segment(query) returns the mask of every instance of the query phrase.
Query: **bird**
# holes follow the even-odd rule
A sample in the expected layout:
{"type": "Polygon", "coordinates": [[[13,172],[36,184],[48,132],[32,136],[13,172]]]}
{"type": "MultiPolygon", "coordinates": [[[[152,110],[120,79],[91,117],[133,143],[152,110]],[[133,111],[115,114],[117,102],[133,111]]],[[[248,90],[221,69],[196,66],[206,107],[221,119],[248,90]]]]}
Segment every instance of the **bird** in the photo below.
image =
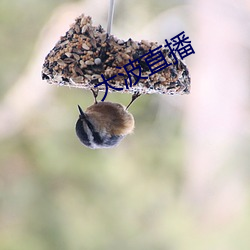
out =
{"type": "Polygon", "coordinates": [[[78,104],[79,116],[75,128],[76,134],[82,144],[87,147],[91,149],[110,148],[117,146],[121,141],[125,137],[133,132],[135,124],[134,118],[132,114],[128,110],[129,106],[141,95],[137,92],[133,94],[131,102],[126,107],[121,104],[106,101],[98,102],[97,100],[98,92],[91,89],[95,100],[94,104],[87,108],[84,112],[78,104]]]}

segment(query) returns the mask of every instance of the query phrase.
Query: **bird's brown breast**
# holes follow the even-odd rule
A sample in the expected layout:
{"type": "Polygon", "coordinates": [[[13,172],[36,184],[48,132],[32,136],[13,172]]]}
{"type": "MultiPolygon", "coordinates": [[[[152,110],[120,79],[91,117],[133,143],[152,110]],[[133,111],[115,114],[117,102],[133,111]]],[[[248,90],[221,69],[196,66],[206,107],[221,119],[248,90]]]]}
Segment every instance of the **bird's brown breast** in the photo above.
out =
{"type": "Polygon", "coordinates": [[[98,131],[102,131],[105,130],[112,135],[126,135],[132,133],[132,132],[134,128],[134,119],[132,115],[127,111],[125,109],[123,106],[117,103],[105,102],[101,102],[91,106],[87,109],[85,113],[86,113],[91,121],[98,131]]]}

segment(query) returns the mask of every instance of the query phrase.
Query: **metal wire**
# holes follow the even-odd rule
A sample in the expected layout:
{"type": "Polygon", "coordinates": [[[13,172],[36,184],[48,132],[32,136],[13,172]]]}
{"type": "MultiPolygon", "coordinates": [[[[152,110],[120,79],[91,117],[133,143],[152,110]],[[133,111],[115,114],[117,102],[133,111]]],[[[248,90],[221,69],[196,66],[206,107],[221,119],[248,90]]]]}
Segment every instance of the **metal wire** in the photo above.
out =
{"type": "Polygon", "coordinates": [[[114,10],[115,3],[115,0],[110,0],[110,4],[109,8],[108,17],[107,32],[109,35],[111,32],[113,20],[114,10]]]}

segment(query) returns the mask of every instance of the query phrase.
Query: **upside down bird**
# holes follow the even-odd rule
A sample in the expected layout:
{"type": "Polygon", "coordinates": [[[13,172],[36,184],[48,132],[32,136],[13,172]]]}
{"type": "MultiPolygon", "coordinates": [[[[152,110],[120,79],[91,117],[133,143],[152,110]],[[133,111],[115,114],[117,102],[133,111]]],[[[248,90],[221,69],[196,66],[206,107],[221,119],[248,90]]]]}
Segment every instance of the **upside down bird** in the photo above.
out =
{"type": "Polygon", "coordinates": [[[118,103],[106,102],[97,102],[96,97],[97,99],[98,92],[92,91],[95,99],[95,103],[86,109],[85,113],[78,104],[79,113],[79,117],[76,123],[76,133],[78,137],[82,144],[89,148],[93,149],[104,148],[110,148],[118,145],[121,140],[127,135],[132,133],[134,128],[134,119],[131,113],[127,112],[129,107],[140,94],[136,92],[132,97],[132,99],[128,106],[126,107],[118,103]]]}

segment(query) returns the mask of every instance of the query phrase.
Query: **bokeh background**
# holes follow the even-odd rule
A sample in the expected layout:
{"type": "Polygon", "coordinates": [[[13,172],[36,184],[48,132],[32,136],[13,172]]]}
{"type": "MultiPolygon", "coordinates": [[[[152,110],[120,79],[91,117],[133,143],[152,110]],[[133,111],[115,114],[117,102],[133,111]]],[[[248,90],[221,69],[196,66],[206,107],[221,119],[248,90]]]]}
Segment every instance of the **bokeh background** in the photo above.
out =
{"type": "MultiPolygon", "coordinates": [[[[246,0],[177,0],[138,0],[116,1],[113,34],[123,39],[150,40],[162,43],[184,30],[189,37],[196,53],[186,58],[192,79],[192,90],[189,96],[171,96],[149,95],[139,98],[130,110],[136,119],[135,133],[124,140],[116,149],[91,150],[82,146],[75,135],[74,128],[78,115],[76,104],[86,107],[93,103],[92,95],[87,91],[64,87],[51,86],[41,80],[41,69],[44,58],[60,36],[64,34],[76,17],[82,13],[92,16],[94,23],[106,26],[109,0],[72,1],[68,0],[1,0],[0,5],[0,250],[107,250],[113,249],[126,250],[223,250],[250,250],[250,88],[250,2],[246,0]]],[[[131,97],[126,94],[108,94],[108,100],[126,105],[131,97]]]]}

